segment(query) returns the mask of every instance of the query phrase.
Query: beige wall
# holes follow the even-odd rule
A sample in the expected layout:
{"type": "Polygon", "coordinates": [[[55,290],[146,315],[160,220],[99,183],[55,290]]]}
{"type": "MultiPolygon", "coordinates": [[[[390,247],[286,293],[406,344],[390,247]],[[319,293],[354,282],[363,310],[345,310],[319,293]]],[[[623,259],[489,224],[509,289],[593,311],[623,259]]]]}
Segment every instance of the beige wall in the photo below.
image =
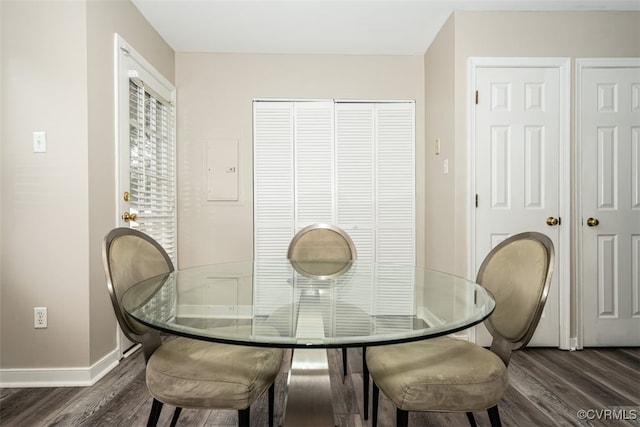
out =
{"type": "Polygon", "coordinates": [[[454,240],[456,225],[454,221],[455,207],[453,196],[455,192],[455,170],[454,165],[455,141],[454,112],[455,114],[454,91],[455,64],[454,59],[454,20],[452,15],[446,22],[425,56],[425,117],[426,139],[425,146],[426,184],[425,232],[428,237],[425,242],[426,267],[444,271],[454,271],[455,240],[454,240]],[[443,163],[447,159],[449,163],[449,174],[443,173],[443,163]],[[436,138],[440,140],[440,154],[436,154],[435,147],[436,138]]]}
{"type": "Polygon", "coordinates": [[[107,296],[100,252],[101,238],[115,225],[113,99],[113,32],[119,32],[168,78],[173,79],[174,54],[129,1],[53,1],[31,2],[2,0],[2,174],[0,292],[0,369],[88,368],[116,348],[115,320],[107,296]],[[35,306],[48,306],[49,324],[47,329],[33,329],[33,310],[35,306]],[[32,153],[32,131],[47,131],[47,154],[32,153]]]}
{"type": "Polygon", "coordinates": [[[1,337],[0,362],[3,368],[54,366],[86,366],[88,362],[89,315],[88,260],[88,205],[86,55],[86,5],[81,2],[52,3],[12,2],[3,2],[2,29],[3,33],[2,186],[2,260],[1,337]],[[33,328],[33,310],[34,306],[48,306],[49,328],[37,330],[33,328]],[[47,153],[32,153],[32,131],[47,131],[47,153]]]}
{"type": "Polygon", "coordinates": [[[189,54],[180,53],[176,55],[176,74],[178,105],[179,221],[179,266],[184,267],[220,261],[249,259],[253,258],[252,153],[252,99],[259,98],[383,100],[416,100],[417,218],[418,245],[417,256],[419,264],[424,264],[424,117],[424,62],[421,56],[330,56],[296,55],[189,54]],[[205,149],[207,141],[218,138],[234,138],[240,140],[240,200],[236,202],[207,202],[204,197],[205,149]]]}

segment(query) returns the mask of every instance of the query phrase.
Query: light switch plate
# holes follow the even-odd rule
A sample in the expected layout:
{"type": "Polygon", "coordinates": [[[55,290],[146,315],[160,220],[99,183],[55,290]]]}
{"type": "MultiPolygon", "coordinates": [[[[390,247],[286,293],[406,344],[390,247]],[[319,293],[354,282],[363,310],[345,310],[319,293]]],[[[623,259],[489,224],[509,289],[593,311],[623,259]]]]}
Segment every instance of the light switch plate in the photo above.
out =
{"type": "Polygon", "coordinates": [[[44,153],[47,151],[46,144],[46,132],[42,131],[34,131],[33,134],[33,152],[36,153],[44,153]]]}

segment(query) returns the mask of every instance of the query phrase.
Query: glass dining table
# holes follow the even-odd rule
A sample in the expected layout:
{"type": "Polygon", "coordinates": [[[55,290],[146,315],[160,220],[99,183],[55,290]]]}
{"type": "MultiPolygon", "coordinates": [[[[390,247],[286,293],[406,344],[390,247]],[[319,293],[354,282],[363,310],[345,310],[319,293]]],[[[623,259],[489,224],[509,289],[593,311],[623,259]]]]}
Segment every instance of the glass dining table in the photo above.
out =
{"type": "Polygon", "coordinates": [[[428,339],[461,331],[481,322],[491,314],[495,307],[494,299],[487,290],[475,282],[446,273],[404,265],[360,261],[298,262],[283,259],[224,263],[181,269],[145,280],[133,286],[123,295],[122,306],[130,316],[149,327],[172,334],[202,340],[239,345],[290,348],[293,352],[287,387],[283,426],[334,426],[326,348],[365,347],[428,339]]]}

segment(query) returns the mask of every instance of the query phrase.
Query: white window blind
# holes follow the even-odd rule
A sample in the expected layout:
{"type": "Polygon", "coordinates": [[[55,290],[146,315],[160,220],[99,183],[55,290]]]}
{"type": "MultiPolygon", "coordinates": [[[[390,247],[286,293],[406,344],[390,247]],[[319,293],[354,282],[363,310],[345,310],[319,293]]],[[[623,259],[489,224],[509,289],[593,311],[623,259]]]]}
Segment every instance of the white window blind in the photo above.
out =
{"type": "Polygon", "coordinates": [[[129,78],[129,127],[130,159],[129,163],[130,197],[130,211],[137,214],[137,220],[131,223],[131,228],[136,228],[148,234],[160,243],[175,263],[176,259],[176,196],[175,192],[176,178],[174,132],[174,108],[170,101],[162,98],[137,78],[129,78]]]}

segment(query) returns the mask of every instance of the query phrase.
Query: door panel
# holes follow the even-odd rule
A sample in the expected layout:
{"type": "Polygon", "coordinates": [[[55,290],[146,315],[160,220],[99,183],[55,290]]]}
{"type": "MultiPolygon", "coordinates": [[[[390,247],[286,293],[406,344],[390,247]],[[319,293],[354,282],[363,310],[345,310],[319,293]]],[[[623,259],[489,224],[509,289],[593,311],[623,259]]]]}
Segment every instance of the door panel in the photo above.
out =
{"type": "MultiPolygon", "coordinates": [[[[475,219],[475,267],[479,268],[484,258],[495,245],[511,235],[526,231],[536,231],[548,235],[552,240],[558,255],[560,230],[563,225],[560,217],[559,200],[560,179],[559,166],[561,137],[560,120],[560,68],[508,67],[490,68],[480,67],[476,73],[476,87],[478,91],[478,100],[475,110],[476,115],[475,140],[475,176],[477,203],[475,219]]],[[[556,256],[555,272],[546,305],[538,328],[530,345],[549,346],[559,346],[559,312],[558,257],[556,256]]],[[[485,346],[490,343],[490,337],[483,327],[478,330],[477,341],[485,346]]]]}
{"type": "Polygon", "coordinates": [[[636,67],[585,67],[580,74],[579,132],[581,153],[582,271],[583,309],[583,346],[640,346],[640,299],[638,271],[640,260],[640,159],[640,61],[636,67]]]}
{"type": "MultiPolygon", "coordinates": [[[[134,49],[117,35],[115,41],[117,48],[116,118],[117,134],[116,194],[117,212],[116,226],[132,227],[148,234],[161,244],[176,265],[177,261],[176,181],[175,166],[175,88],[134,49]]],[[[120,330],[119,337],[121,355],[133,345],[120,330]]]]}

